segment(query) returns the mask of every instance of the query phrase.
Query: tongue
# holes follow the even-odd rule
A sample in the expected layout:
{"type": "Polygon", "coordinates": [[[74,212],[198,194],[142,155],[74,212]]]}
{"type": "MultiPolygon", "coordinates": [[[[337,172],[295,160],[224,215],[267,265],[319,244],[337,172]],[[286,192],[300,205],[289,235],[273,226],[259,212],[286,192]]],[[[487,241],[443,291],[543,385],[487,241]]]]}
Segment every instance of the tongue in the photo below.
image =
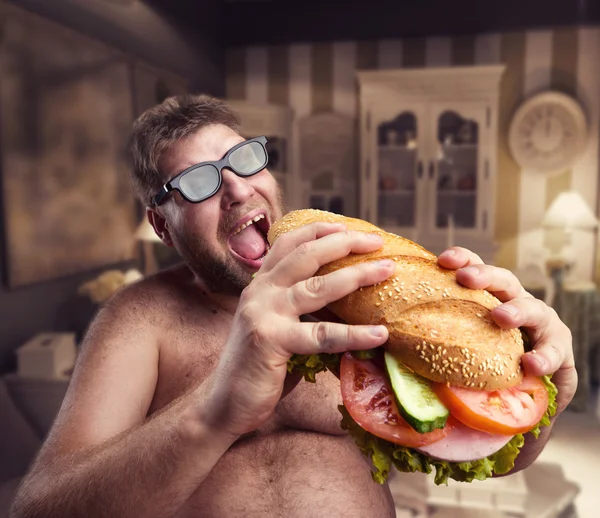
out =
{"type": "Polygon", "coordinates": [[[246,259],[254,260],[259,258],[265,254],[266,248],[264,237],[253,223],[238,233],[229,238],[229,243],[231,247],[237,254],[246,259]]]}

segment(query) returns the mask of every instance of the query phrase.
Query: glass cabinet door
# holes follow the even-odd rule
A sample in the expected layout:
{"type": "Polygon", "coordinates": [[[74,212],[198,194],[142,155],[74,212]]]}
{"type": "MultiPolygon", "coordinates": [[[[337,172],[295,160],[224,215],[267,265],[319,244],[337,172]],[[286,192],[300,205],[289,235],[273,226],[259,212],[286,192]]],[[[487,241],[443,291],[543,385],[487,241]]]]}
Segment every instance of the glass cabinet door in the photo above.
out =
{"type": "Polygon", "coordinates": [[[423,130],[419,127],[420,121],[416,113],[412,111],[401,111],[395,117],[378,122],[375,126],[376,150],[377,210],[377,222],[380,226],[398,229],[414,229],[417,223],[417,174],[419,155],[418,142],[423,130]]]}
{"type": "Polygon", "coordinates": [[[431,136],[434,147],[433,152],[434,161],[429,164],[428,176],[430,196],[429,201],[433,206],[428,208],[431,220],[432,211],[434,230],[444,229],[448,231],[464,229],[478,229],[482,224],[478,209],[482,201],[478,198],[479,184],[482,180],[483,149],[486,143],[484,110],[480,108],[473,109],[452,107],[433,109],[435,134],[431,136]]]}

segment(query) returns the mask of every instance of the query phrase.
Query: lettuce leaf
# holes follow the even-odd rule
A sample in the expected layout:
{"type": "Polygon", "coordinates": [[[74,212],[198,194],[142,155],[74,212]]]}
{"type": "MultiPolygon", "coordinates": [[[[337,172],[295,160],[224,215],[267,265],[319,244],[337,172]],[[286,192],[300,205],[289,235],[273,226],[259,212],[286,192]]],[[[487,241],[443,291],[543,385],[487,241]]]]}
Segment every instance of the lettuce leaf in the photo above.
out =
{"type": "MultiPolygon", "coordinates": [[[[417,471],[429,474],[435,469],[434,481],[436,485],[447,484],[449,479],[464,482],[470,482],[475,479],[484,480],[494,475],[504,475],[514,468],[516,458],[524,444],[524,434],[516,434],[501,450],[483,459],[466,462],[451,462],[434,459],[413,449],[395,444],[377,437],[363,429],[354,421],[344,406],[340,404],[339,409],[342,415],[341,428],[348,431],[363,454],[370,459],[373,467],[372,476],[373,480],[381,484],[385,483],[392,465],[401,472],[413,472],[417,471]]],[[[549,403],[547,411],[541,421],[530,432],[537,438],[540,432],[540,427],[550,425],[550,419],[556,412],[556,399],[557,389],[548,376],[541,377],[549,394],[549,403]]]]}
{"type": "Polygon", "coordinates": [[[341,359],[341,354],[336,353],[330,354],[300,355],[294,355],[288,360],[287,369],[289,373],[300,373],[306,381],[314,383],[316,380],[316,375],[321,372],[328,370],[339,375],[339,367],[341,359]]]}
{"type": "MultiPolygon", "coordinates": [[[[372,479],[381,484],[385,483],[392,467],[404,472],[421,472],[429,474],[435,469],[434,482],[438,485],[447,484],[449,479],[470,483],[473,479],[484,480],[494,475],[504,475],[514,468],[515,461],[524,443],[524,434],[518,434],[500,450],[486,458],[474,461],[456,463],[434,459],[413,449],[401,446],[377,437],[363,429],[354,421],[344,406],[340,404],[339,409],[342,415],[341,427],[351,435],[359,449],[372,462],[372,479]]],[[[301,372],[307,381],[314,382],[318,373],[327,370],[339,374],[340,354],[321,354],[319,355],[294,355],[288,363],[288,372],[301,372]]],[[[549,376],[543,376],[542,379],[548,392],[549,402],[547,410],[540,422],[529,432],[538,438],[541,427],[550,425],[550,418],[556,414],[556,401],[557,389],[549,376]]]]}

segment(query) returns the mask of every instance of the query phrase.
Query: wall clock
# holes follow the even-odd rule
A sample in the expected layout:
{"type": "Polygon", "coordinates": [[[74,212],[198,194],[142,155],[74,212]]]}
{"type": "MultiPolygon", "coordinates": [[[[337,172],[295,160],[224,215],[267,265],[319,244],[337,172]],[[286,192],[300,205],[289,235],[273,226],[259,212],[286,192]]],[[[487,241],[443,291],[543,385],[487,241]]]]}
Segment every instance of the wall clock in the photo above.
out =
{"type": "Polygon", "coordinates": [[[581,154],[587,142],[588,133],[586,117],[581,105],[569,95],[554,91],[548,91],[536,95],[524,102],[517,110],[510,124],[508,140],[511,153],[516,162],[524,169],[546,174],[560,173],[571,167],[581,154]]]}

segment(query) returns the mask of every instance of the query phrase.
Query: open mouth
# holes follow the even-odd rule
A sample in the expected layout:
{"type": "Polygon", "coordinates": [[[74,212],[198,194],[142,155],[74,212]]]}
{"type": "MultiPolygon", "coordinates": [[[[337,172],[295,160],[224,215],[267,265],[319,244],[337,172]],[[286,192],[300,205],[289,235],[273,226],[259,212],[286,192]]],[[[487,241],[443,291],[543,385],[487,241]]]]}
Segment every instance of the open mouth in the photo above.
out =
{"type": "Polygon", "coordinates": [[[251,268],[256,269],[260,268],[262,261],[270,248],[267,239],[267,235],[270,225],[267,217],[265,213],[259,213],[242,224],[232,232],[228,240],[229,247],[237,258],[251,268]]]}

